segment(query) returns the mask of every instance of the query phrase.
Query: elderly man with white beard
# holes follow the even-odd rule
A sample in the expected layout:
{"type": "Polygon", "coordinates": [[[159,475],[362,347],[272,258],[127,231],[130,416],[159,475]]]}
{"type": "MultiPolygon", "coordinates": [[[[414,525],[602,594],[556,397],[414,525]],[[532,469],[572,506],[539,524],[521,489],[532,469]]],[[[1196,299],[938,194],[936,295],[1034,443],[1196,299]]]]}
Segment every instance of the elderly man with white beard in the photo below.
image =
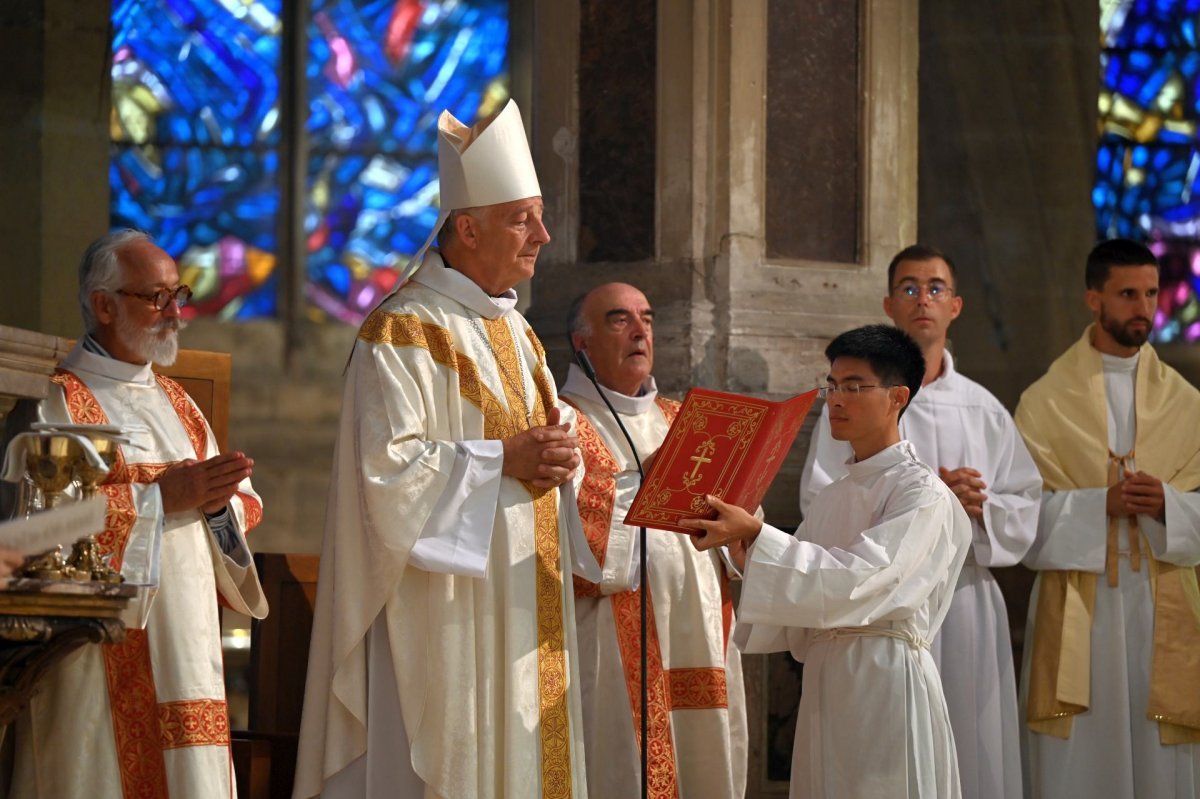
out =
{"type": "Polygon", "coordinates": [[[141,232],[125,230],[105,236],[90,246],[81,261],[79,298],[86,331],[53,377],[56,390],[38,406],[37,418],[44,423],[117,425],[132,443],[123,447],[101,489],[108,502],[105,529],[97,538],[101,550],[131,583],[144,587],[129,609],[127,639],[119,645],[81,648],[47,673],[41,690],[15,724],[14,766],[0,794],[23,797],[234,796],[222,662],[218,597],[235,610],[261,619],[267,606],[244,536],[262,518],[262,503],[249,482],[253,461],[240,452],[219,454],[212,431],[193,402],[176,382],[152,372],[151,364],[170,365],[176,358],[181,306],[190,298],[190,288],[181,285],[175,261],[141,232]]]}

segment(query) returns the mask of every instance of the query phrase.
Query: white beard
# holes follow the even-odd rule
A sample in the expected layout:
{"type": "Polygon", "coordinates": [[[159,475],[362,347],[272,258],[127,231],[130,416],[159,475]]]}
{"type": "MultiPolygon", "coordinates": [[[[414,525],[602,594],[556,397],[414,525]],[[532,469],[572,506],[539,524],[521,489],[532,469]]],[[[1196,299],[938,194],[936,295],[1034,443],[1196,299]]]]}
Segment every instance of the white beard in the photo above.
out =
{"type": "Polygon", "coordinates": [[[178,331],[186,327],[186,322],[180,318],[163,318],[149,328],[143,329],[134,325],[119,305],[118,315],[116,321],[116,332],[123,344],[140,359],[162,366],[170,366],[175,362],[178,350],[178,331]]]}

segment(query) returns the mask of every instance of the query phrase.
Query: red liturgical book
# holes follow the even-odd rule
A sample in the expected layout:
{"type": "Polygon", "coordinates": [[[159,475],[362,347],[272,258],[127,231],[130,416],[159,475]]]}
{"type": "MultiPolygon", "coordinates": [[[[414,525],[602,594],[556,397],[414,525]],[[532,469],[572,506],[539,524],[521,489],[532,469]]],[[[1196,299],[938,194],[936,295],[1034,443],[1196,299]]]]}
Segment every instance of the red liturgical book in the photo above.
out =
{"type": "Polygon", "coordinates": [[[818,392],[814,390],[780,402],[693,387],[688,394],[623,522],[627,524],[684,533],[694,532],[677,524],[681,519],[717,517],[704,498],[711,494],[754,513],[784,460],[818,392]]]}

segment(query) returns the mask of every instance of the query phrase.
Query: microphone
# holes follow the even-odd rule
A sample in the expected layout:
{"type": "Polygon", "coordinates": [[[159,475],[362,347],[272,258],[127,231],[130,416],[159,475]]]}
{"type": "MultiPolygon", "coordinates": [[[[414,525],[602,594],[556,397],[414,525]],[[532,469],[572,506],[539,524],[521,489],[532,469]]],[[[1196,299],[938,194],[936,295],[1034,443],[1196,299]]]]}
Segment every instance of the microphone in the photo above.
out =
{"type": "MultiPolygon", "coordinates": [[[[648,799],[648,704],[647,629],[648,623],[647,604],[643,594],[639,596],[640,616],[641,744],[641,798],[648,799]]],[[[634,442],[597,379],[594,367],[585,351],[572,347],[575,360],[594,387],[616,422],[632,453],[642,482],[646,477],[634,442]]],[[[647,559],[647,535],[645,525],[639,528],[639,573],[643,591],[648,590],[647,559]]]]}
{"type": "Polygon", "coordinates": [[[599,384],[594,367],[585,351],[573,349],[575,360],[586,376],[596,389],[598,394],[612,415],[630,448],[641,479],[645,480],[645,476],[640,457],[632,439],[612,404],[599,384]]]}

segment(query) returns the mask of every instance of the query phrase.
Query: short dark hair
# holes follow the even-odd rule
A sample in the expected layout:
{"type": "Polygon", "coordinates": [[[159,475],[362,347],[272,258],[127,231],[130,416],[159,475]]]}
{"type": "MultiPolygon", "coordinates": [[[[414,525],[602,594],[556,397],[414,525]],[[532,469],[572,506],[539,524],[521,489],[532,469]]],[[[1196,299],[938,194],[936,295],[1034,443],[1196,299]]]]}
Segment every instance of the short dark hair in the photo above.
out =
{"type": "Polygon", "coordinates": [[[877,324],[861,327],[842,333],[832,340],[825,350],[825,354],[831,365],[837,358],[846,357],[860,359],[867,362],[878,378],[886,384],[907,386],[910,390],[909,404],[919,391],[925,374],[925,361],[920,347],[907,333],[893,326],[877,324]]]}
{"type": "Polygon", "coordinates": [[[1092,249],[1087,258],[1085,274],[1085,286],[1089,289],[1101,291],[1113,267],[1152,266],[1160,270],[1159,261],[1150,249],[1144,245],[1128,239],[1117,238],[1100,242],[1092,249]]]}
{"type": "Polygon", "coordinates": [[[894,275],[899,264],[904,261],[925,261],[940,259],[946,263],[955,289],[957,282],[957,271],[954,263],[947,255],[938,248],[918,243],[905,248],[894,256],[888,266],[887,279],[889,292],[893,289],[894,275]]]}

